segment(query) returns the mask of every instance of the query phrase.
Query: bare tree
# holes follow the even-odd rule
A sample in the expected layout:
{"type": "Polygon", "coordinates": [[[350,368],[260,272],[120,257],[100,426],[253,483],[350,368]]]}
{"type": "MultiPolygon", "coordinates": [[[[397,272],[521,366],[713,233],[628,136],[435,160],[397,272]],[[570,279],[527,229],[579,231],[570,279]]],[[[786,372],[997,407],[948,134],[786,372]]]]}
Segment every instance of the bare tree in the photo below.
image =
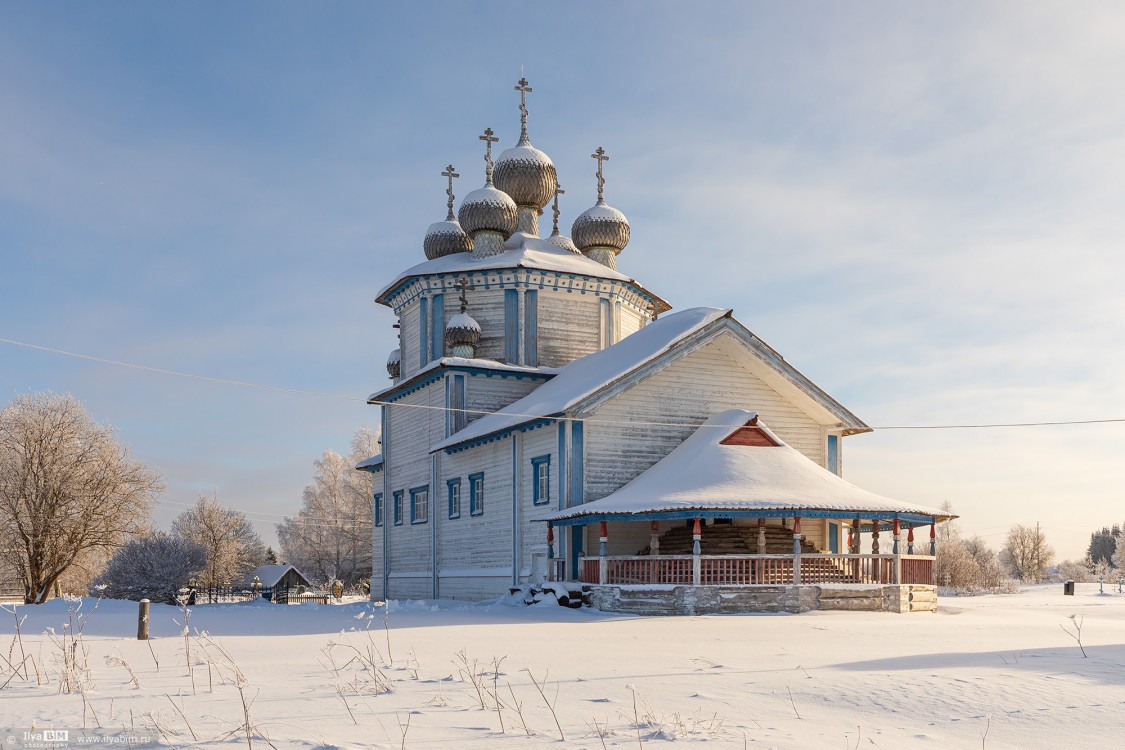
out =
{"type": "Polygon", "coordinates": [[[1045,536],[1037,523],[1034,528],[1016,525],[1010,529],[1001,556],[1010,568],[1012,573],[1022,581],[1036,583],[1041,580],[1046,569],[1053,562],[1054,552],[1046,542],[1045,536]]]}
{"type": "Polygon", "coordinates": [[[206,566],[203,572],[203,583],[209,587],[228,585],[245,576],[255,568],[263,564],[266,556],[266,547],[243,513],[224,507],[219,503],[217,493],[201,495],[196,504],[179,515],[172,524],[172,532],[175,536],[202,546],[206,551],[206,566]]]}
{"type": "Polygon", "coordinates": [[[315,463],[314,482],[305,488],[301,508],[295,516],[286,518],[277,527],[282,557],[299,568],[313,580],[325,583],[337,578],[348,586],[371,573],[372,492],[371,474],[354,470],[356,463],[378,452],[378,435],[368,430],[362,430],[353,438],[351,454],[346,457],[328,450],[315,463]]]}
{"type": "Polygon", "coordinates": [[[129,448],[119,443],[111,428],[95,423],[80,402],[72,396],[45,392],[17,396],[0,413],[0,553],[22,581],[26,603],[45,602],[54,584],[75,565],[107,553],[147,526],[154,498],[164,488],[158,474],[131,458],[129,448]]]}

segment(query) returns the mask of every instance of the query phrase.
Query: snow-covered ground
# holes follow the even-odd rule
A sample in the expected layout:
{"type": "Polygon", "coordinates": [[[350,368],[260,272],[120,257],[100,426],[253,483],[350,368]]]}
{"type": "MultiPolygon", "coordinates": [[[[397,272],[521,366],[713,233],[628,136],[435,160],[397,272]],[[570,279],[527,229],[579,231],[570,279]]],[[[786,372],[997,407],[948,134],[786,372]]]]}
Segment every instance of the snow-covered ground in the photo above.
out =
{"type": "Polygon", "coordinates": [[[84,692],[59,692],[64,678],[62,628],[76,602],[56,601],[37,607],[21,607],[23,651],[35,656],[44,684],[14,676],[5,661],[21,658],[10,611],[0,616],[0,700],[3,750],[28,747],[23,732],[67,729],[72,747],[83,723],[107,736],[153,737],[152,745],[235,747],[247,744],[239,685],[248,702],[253,747],[300,748],[379,748],[670,747],[670,743],[709,743],[707,747],[852,748],[1071,748],[1112,745],[1125,719],[1125,595],[1108,586],[1100,596],[1096,584],[1079,584],[1077,596],[1064,598],[1061,585],[1034,587],[1013,595],[940,599],[940,613],[904,615],[834,612],[782,615],[640,618],[550,606],[468,605],[454,602],[392,603],[385,627],[384,611],[359,602],[339,606],[199,605],[190,611],[192,679],[185,666],[180,610],[153,605],[150,643],[136,641],[136,604],[104,600],[88,620],[78,653],[88,649],[84,692]],[[1082,625],[1083,654],[1062,626],[1074,629],[1073,614],[1082,625]],[[538,680],[565,736],[535,686],[538,680]]]}

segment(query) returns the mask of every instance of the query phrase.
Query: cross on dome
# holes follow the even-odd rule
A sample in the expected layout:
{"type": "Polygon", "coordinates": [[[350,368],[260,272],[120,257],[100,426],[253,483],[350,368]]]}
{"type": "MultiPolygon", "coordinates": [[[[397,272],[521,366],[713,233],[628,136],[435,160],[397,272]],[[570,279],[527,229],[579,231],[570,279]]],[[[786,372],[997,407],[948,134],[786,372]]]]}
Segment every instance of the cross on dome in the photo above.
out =
{"type": "Polygon", "coordinates": [[[520,92],[521,131],[520,142],[521,145],[529,143],[527,128],[528,110],[526,104],[526,94],[534,91],[528,84],[527,78],[521,77],[518,83],[513,89],[520,92]]]}
{"type": "Polygon", "coordinates": [[[610,160],[603,147],[599,146],[591,157],[598,161],[597,175],[598,187],[598,203],[603,203],[604,186],[605,182],[603,175],[603,162],[610,160]]]}
{"type": "Polygon", "coordinates": [[[486,165],[486,183],[491,186],[493,182],[493,174],[492,145],[494,143],[499,142],[499,138],[494,136],[494,131],[490,128],[486,128],[484,132],[478,139],[486,142],[486,153],[485,157],[486,165]]]}
{"type": "Polygon", "coordinates": [[[448,178],[447,195],[447,207],[448,211],[446,220],[450,221],[454,220],[453,203],[454,205],[453,178],[459,178],[460,175],[454,171],[454,166],[450,164],[441,174],[448,178]]]}
{"type": "Polygon", "coordinates": [[[559,235],[559,230],[558,225],[560,214],[559,204],[558,200],[560,195],[565,194],[565,190],[557,186],[552,204],[553,216],[553,235],[559,235]]]}
{"type": "Polygon", "coordinates": [[[471,288],[472,288],[467,278],[462,277],[455,282],[454,286],[460,289],[459,299],[460,303],[460,311],[462,314],[466,312],[467,308],[467,302],[466,291],[471,288]]]}

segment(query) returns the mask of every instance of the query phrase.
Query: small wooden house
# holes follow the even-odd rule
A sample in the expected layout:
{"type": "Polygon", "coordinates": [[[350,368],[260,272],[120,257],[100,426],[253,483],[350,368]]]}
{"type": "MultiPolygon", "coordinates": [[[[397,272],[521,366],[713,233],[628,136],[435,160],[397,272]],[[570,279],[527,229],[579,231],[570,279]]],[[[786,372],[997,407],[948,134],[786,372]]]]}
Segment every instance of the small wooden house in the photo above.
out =
{"type": "Polygon", "coordinates": [[[295,566],[287,564],[262,565],[250,573],[241,585],[248,588],[258,582],[263,590],[289,589],[302,590],[309,588],[311,584],[308,580],[295,566]]]}

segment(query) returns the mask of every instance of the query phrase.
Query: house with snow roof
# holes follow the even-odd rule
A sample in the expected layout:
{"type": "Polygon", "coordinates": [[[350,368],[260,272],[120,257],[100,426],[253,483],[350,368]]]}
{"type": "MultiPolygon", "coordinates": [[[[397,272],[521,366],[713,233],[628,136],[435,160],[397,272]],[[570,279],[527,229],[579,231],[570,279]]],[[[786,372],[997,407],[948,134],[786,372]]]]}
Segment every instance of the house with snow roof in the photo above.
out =
{"type": "Polygon", "coordinates": [[[369,403],[382,407],[382,453],[356,467],[375,475],[372,597],[487,599],[530,584],[577,592],[604,609],[662,612],[793,610],[824,608],[911,610],[933,608],[934,525],[947,517],[938,511],[881,497],[843,480],[843,439],[872,429],[734,318],[731,310],[698,308],[679,311],[616,266],[631,234],[627,217],[604,201],[604,149],[597,148],[597,202],[573,222],[570,239],[559,232],[558,185],[553,162],[528,140],[527,81],[520,79],[520,141],[492,160],[493,131],[485,130],[485,185],[467,194],[454,215],[453,166],[447,168],[447,217],[428,228],[422,245],[427,259],[401,273],[376,296],[397,315],[400,344],[386,362],[391,384],[370,396],[369,403]],[[552,235],[540,238],[539,216],[553,200],[552,235]]]}

